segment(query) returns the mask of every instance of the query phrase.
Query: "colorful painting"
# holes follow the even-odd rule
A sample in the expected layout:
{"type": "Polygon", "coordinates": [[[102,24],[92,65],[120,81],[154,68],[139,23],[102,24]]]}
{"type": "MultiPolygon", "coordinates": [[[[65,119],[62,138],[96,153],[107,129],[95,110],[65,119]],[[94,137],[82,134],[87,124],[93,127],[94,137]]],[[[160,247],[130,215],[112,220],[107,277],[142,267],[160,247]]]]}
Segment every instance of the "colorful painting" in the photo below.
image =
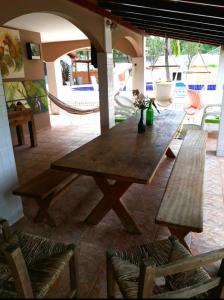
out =
{"type": "Polygon", "coordinates": [[[8,82],[4,82],[3,84],[6,100],[8,110],[9,109],[13,109],[17,102],[18,101],[22,102],[23,105],[28,108],[31,108],[34,114],[36,113],[40,113],[48,111],[48,99],[46,93],[46,91],[45,80],[26,80],[28,81],[8,82]]]}
{"type": "Polygon", "coordinates": [[[23,78],[24,76],[24,69],[23,54],[20,39],[19,31],[2,27],[0,27],[0,67],[3,79],[10,78],[23,78]]]}

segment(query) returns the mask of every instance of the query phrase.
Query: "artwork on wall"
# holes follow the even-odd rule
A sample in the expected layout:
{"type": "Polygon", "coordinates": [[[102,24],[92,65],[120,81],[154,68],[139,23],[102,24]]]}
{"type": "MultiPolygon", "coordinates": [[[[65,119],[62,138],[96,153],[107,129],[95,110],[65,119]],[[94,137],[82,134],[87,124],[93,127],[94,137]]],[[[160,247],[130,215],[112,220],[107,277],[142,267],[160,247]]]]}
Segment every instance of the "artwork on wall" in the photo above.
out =
{"type": "Polygon", "coordinates": [[[30,60],[36,59],[40,59],[41,57],[40,49],[40,45],[36,43],[26,43],[27,53],[28,59],[32,59],[30,60]]]}
{"type": "Polygon", "coordinates": [[[9,82],[4,82],[3,84],[5,95],[8,110],[13,109],[17,102],[18,101],[19,101],[27,108],[31,108],[34,114],[36,113],[40,113],[48,111],[48,99],[46,93],[46,91],[45,80],[25,80],[27,81],[9,82]]]}
{"type": "Polygon", "coordinates": [[[24,76],[24,69],[23,54],[20,39],[19,31],[17,30],[0,27],[0,67],[3,79],[10,78],[23,78],[24,76]]]}

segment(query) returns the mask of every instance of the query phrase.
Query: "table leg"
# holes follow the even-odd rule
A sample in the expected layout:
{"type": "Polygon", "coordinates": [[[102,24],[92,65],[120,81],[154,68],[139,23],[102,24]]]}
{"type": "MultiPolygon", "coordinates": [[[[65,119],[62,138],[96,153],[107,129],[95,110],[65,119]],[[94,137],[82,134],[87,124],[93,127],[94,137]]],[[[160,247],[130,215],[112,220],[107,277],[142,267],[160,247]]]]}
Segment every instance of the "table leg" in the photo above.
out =
{"type": "Polygon", "coordinates": [[[25,141],[23,129],[22,125],[17,125],[16,128],[16,130],[18,142],[19,145],[24,145],[25,143],[25,141]]]}
{"type": "Polygon", "coordinates": [[[170,147],[169,147],[166,152],[166,156],[169,158],[176,158],[176,156],[173,152],[170,147]]]}
{"type": "Polygon", "coordinates": [[[29,133],[30,135],[31,147],[36,147],[37,145],[37,141],[36,132],[35,125],[33,120],[29,121],[28,122],[29,133]]]}
{"type": "Polygon", "coordinates": [[[124,205],[120,200],[120,198],[124,193],[128,189],[132,183],[128,182],[117,181],[113,184],[111,184],[103,177],[99,176],[95,176],[94,178],[98,186],[101,190],[104,196],[101,200],[88,216],[85,221],[90,224],[94,224],[94,225],[98,224],[105,215],[112,209],[113,209],[120,219],[122,223],[130,233],[141,234],[140,230],[137,225],[132,218],[126,207],[124,205]]]}
{"type": "Polygon", "coordinates": [[[128,232],[136,234],[141,234],[141,232],[138,226],[133,219],[130,214],[126,206],[119,200],[115,202],[114,201],[113,209],[120,219],[123,225],[128,231],[128,232]]]}

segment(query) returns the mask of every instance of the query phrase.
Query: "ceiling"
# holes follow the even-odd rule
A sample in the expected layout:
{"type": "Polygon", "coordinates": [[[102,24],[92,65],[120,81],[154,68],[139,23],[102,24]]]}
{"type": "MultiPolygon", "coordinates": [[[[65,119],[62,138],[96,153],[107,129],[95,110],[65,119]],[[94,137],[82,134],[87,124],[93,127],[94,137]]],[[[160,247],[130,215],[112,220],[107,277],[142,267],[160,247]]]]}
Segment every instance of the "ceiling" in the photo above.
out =
{"type": "Polygon", "coordinates": [[[208,1],[204,0],[121,0],[98,0],[98,6],[106,12],[110,12],[113,16],[118,17],[120,21],[130,25],[138,31],[140,30],[145,35],[150,35],[165,36],[178,39],[187,40],[217,45],[224,44],[224,0],[212,0],[208,1]]]}
{"type": "Polygon", "coordinates": [[[30,13],[32,14],[27,14],[16,18],[4,24],[4,26],[12,27],[14,28],[27,30],[41,33],[41,40],[43,43],[50,42],[60,41],[77,40],[88,39],[85,34],[70,22],[63,18],[59,16],[53,14],[45,13],[30,13]]]}
{"type": "MultiPolygon", "coordinates": [[[[165,36],[173,38],[217,45],[224,44],[224,0],[121,0],[69,0],[75,3],[90,9],[144,35],[150,35],[165,36]]],[[[64,18],[48,13],[33,13],[18,17],[4,24],[6,26],[33,31],[40,32],[42,42],[48,42],[86,39],[88,38],[76,27],[64,18]]]]}

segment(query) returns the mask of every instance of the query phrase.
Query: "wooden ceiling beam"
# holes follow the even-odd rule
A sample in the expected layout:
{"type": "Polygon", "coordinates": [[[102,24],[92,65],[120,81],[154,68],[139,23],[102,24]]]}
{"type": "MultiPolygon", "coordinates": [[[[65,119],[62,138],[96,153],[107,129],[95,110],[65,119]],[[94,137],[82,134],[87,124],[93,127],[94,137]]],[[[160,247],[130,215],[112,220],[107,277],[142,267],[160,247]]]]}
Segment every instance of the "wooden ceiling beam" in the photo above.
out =
{"type": "Polygon", "coordinates": [[[162,32],[158,31],[154,31],[152,30],[150,31],[146,31],[146,36],[153,36],[166,37],[174,39],[187,41],[192,42],[200,43],[205,44],[209,44],[217,46],[220,46],[220,41],[218,40],[211,40],[207,39],[205,40],[201,38],[199,40],[198,36],[197,38],[191,36],[185,35],[184,36],[174,33],[167,33],[169,34],[162,32]]]}
{"type": "Polygon", "coordinates": [[[174,20],[177,22],[185,22],[189,24],[194,23],[200,24],[203,25],[214,26],[223,28],[224,26],[224,18],[223,20],[219,19],[214,20],[213,18],[212,22],[207,18],[200,18],[193,16],[192,15],[189,19],[188,17],[184,15],[182,16],[174,14],[169,14],[162,12],[159,13],[159,14],[154,11],[146,12],[147,11],[141,9],[140,11],[138,10],[133,11],[127,8],[126,12],[125,10],[122,11],[117,9],[113,9],[112,12],[114,14],[121,17],[121,18],[128,17],[133,17],[145,19],[148,19],[152,17],[165,20],[174,20]]]}
{"type": "Polygon", "coordinates": [[[152,9],[159,11],[163,11],[169,13],[177,13],[194,15],[207,17],[212,18],[219,18],[223,19],[224,7],[224,3],[218,6],[210,5],[203,5],[194,1],[194,4],[185,2],[174,1],[166,0],[147,0],[149,1],[141,0],[126,0],[122,1],[108,0],[99,0],[100,5],[103,5],[110,9],[112,5],[116,4],[122,6],[124,10],[126,6],[138,10],[139,8],[148,9],[152,9]]]}
{"type": "Polygon", "coordinates": [[[203,38],[204,40],[208,39],[211,40],[215,40],[220,41],[221,39],[224,43],[224,35],[220,36],[211,35],[207,34],[203,34],[195,32],[191,32],[187,31],[176,30],[172,28],[168,28],[155,26],[151,26],[147,27],[139,26],[140,29],[143,29],[143,27],[145,31],[151,31],[151,30],[155,31],[157,30],[161,32],[167,32],[167,34],[172,33],[172,32],[176,34],[184,36],[185,35],[186,35],[198,38],[198,39],[203,38]]]}
{"type": "MultiPolygon", "coordinates": [[[[168,16],[176,18],[182,18],[185,20],[192,20],[196,21],[201,18],[203,22],[207,22],[208,23],[212,22],[216,23],[216,21],[220,20],[223,25],[224,17],[224,9],[216,8],[215,11],[210,11],[213,9],[207,9],[205,13],[201,9],[197,9],[181,10],[174,9],[176,10],[169,10],[164,6],[163,8],[159,8],[155,5],[151,5],[150,7],[148,3],[147,2],[147,6],[132,4],[125,3],[121,3],[114,1],[110,1],[100,0],[100,4],[103,8],[107,9],[111,9],[112,15],[116,9],[116,11],[125,12],[135,12],[147,14],[152,13],[155,15],[159,15],[168,16]]],[[[158,4],[162,0],[157,0],[158,4]]]]}
{"type": "MultiPolygon", "coordinates": [[[[214,6],[216,7],[223,6],[223,0],[178,0],[178,2],[182,2],[186,4],[196,5],[200,4],[206,6],[214,6]]],[[[176,2],[176,0],[168,0],[171,1],[176,2]]]]}
{"type": "Polygon", "coordinates": [[[145,14],[141,14],[130,12],[127,13],[118,11],[114,11],[115,14],[119,15],[122,19],[132,23],[135,21],[148,21],[146,22],[152,21],[156,21],[166,24],[164,23],[169,24],[174,23],[188,27],[192,26],[196,26],[198,28],[205,28],[209,29],[212,27],[218,30],[223,31],[224,23],[224,21],[222,22],[223,24],[222,25],[213,23],[212,24],[207,22],[205,23],[201,22],[201,20],[195,21],[172,18],[167,16],[148,14],[150,15],[145,14]]]}
{"type": "Polygon", "coordinates": [[[172,29],[172,28],[176,30],[177,29],[181,31],[191,32],[195,32],[203,34],[203,33],[216,36],[223,37],[224,35],[224,31],[220,30],[217,30],[210,28],[197,27],[197,25],[196,23],[194,27],[192,26],[187,26],[179,25],[179,23],[166,23],[158,21],[153,21],[150,19],[149,21],[143,20],[133,20],[131,21],[132,23],[133,24],[139,28],[146,29],[151,27],[149,26],[156,26],[159,28],[167,28],[172,29]]]}
{"type": "Polygon", "coordinates": [[[193,41],[208,43],[213,42],[217,44],[215,45],[219,45],[221,44],[220,41],[221,39],[224,43],[224,37],[222,38],[213,37],[211,34],[211,36],[198,34],[196,33],[188,33],[172,30],[167,30],[169,29],[150,27],[152,28],[145,28],[145,30],[146,34],[159,36],[166,37],[166,36],[171,38],[173,36],[177,37],[177,39],[184,40],[187,38],[192,40],[193,41]]]}
{"type": "MultiPolygon", "coordinates": [[[[186,5],[198,5],[211,6],[215,7],[224,6],[223,1],[224,0],[165,0],[162,2],[167,3],[167,2],[184,3],[186,5]]],[[[128,1],[116,0],[116,2],[122,3],[128,1]]],[[[148,3],[152,3],[156,1],[154,0],[147,0],[148,3]]],[[[111,0],[103,0],[106,2],[110,2],[111,0]]],[[[144,4],[144,0],[137,1],[139,2],[143,2],[144,4]]],[[[98,0],[98,3],[100,3],[100,0],[98,0]]],[[[136,4],[136,1],[132,1],[135,2],[136,4]]],[[[161,2],[160,0],[158,1],[161,2]]],[[[158,2],[157,0],[156,2],[158,2]]],[[[113,1],[115,0],[112,0],[113,1]]]]}
{"type": "Polygon", "coordinates": [[[67,0],[77,5],[81,6],[89,10],[109,19],[110,19],[115,22],[128,28],[129,29],[134,31],[139,34],[144,35],[144,32],[143,32],[139,30],[130,23],[127,22],[123,20],[123,19],[116,15],[113,15],[110,11],[106,10],[99,5],[95,5],[95,4],[90,2],[87,0],[67,0]]]}

